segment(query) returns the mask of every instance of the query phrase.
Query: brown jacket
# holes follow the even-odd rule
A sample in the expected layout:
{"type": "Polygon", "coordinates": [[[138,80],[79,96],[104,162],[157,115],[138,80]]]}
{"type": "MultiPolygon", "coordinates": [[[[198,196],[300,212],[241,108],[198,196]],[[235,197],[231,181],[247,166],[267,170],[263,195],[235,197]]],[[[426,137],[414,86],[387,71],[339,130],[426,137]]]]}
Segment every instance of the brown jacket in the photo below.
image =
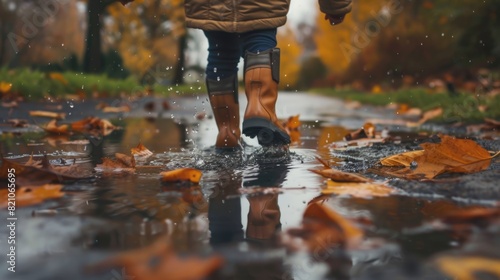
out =
{"type": "MultiPolygon", "coordinates": [[[[187,27],[203,29],[203,30],[220,31],[235,33],[241,33],[260,29],[275,28],[285,24],[290,2],[290,0],[185,0],[186,23],[187,27]]],[[[350,12],[352,0],[319,0],[320,6],[320,10],[324,13],[332,15],[342,15],[350,12]]]]}

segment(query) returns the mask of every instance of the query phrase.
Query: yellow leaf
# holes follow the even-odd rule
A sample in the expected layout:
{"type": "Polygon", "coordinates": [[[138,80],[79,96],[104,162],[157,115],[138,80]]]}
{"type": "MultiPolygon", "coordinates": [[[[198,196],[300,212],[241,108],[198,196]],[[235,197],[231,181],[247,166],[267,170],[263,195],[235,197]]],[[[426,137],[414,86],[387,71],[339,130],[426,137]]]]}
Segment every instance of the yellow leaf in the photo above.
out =
{"type": "Polygon", "coordinates": [[[199,183],[200,179],[201,179],[202,173],[201,171],[193,168],[183,168],[179,169],[162,172],[160,173],[161,177],[161,181],[166,183],[170,182],[189,181],[193,183],[199,183]]]}
{"type": "MultiPolygon", "coordinates": [[[[58,198],[63,196],[65,192],[61,192],[63,185],[46,184],[42,186],[31,186],[21,187],[17,189],[16,194],[16,206],[21,207],[35,205],[41,203],[47,199],[58,198]]],[[[8,194],[8,189],[0,189],[0,197],[2,197],[2,202],[1,207],[6,208],[8,200],[7,198],[8,194]]]]}
{"type": "Polygon", "coordinates": [[[45,131],[49,133],[56,134],[69,134],[68,127],[70,127],[66,124],[59,126],[57,124],[55,119],[53,120],[51,120],[44,128],[45,131]]]}
{"type": "Polygon", "coordinates": [[[328,179],[326,188],[322,190],[322,194],[350,195],[351,196],[363,198],[378,197],[386,197],[397,192],[392,188],[382,184],[370,183],[340,183],[329,180],[328,179]]]}
{"type": "Polygon", "coordinates": [[[479,271],[488,272],[488,274],[496,278],[500,278],[500,260],[482,257],[477,257],[473,256],[467,257],[461,257],[446,256],[437,259],[436,263],[443,272],[449,276],[454,279],[467,280],[472,280],[477,279],[475,274],[479,271]]]}
{"type": "Polygon", "coordinates": [[[48,74],[50,79],[55,80],[61,83],[61,84],[66,85],[68,84],[68,82],[65,78],[61,73],[53,72],[52,72],[48,74]]]}

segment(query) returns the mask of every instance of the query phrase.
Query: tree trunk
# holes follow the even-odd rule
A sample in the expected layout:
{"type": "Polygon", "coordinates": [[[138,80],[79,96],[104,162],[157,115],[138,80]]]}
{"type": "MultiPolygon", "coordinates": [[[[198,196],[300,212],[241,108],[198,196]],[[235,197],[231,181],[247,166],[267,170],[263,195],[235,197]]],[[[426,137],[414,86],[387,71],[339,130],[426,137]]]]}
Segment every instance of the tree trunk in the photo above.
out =
{"type": "Polygon", "coordinates": [[[87,33],[86,37],[84,58],[83,65],[83,70],[88,73],[97,73],[102,71],[103,67],[103,57],[101,49],[101,14],[104,9],[104,3],[100,0],[89,0],[87,4],[87,33]]]}
{"type": "Polygon", "coordinates": [[[177,85],[183,84],[184,80],[185,60],[185,51],[187,47],[187,32],[178,39],[178,58],[173,81],[174,81],[174,84],[179,84],[177,85]]]}

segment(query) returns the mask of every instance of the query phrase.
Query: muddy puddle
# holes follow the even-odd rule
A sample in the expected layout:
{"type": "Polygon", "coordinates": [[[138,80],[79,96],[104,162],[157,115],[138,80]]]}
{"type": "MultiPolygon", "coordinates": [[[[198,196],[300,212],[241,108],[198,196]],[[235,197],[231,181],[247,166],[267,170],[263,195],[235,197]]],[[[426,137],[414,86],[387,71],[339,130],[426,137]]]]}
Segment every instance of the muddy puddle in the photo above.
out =
{"type": "MultiPolygon", "coordinates": [[[[319,254],[292,253],[279,242],[281,233],[300,226],[303,214],[309,202],[319,198],[327,180],[307,170],[321,166],[315,157],[338,163],[345,170],[359,172],[377,180],[387,180],[369,171],[376,158],[389,153],[396,153],[418,145],[419,134],[407,131],[389,131],[400,140],[389,148],[381,146],[350,150],[333,150],[328,144],[339,140],[362,120],[353,117],[350,127],[341,126],[325,117],[321,120],[305,115],[297,138],[289,151],[262,149],[251,139],[246,139],[242,152],[223,155],[215,154],[211,145],[217,131],[212,119],[185,121],[173,118],[114,118],[112,122],[122,127],[102,139],[79,137],[60,138],[48,137],[44,132],[6,133],[0,135],[4,157],[23,162],[32,154],[36,157],[47,154],[52,163],[73,160],[91,170],[104,157],[112,157],[116,152],[127,153],[140,142],[154,153],[146,162],[147,168],[138,168],[135,174],[105,175],[97,172],[92,179],[66,185],[64,197],[34,206],[18,209],[18,272],[3,279],[132,279],[119,268],[93,273],[86,272],[86,267],[123,250],[139,248],[151,244],[159,236],[169,235],[175,251],[181,254],[206,255],[216,253],[224,256],[225,264],[211,279],[411,279],[430,279],[441,275],[432,265],[432,258],[438,254],[462,250],[464,238],[452,231],[423,226],[441,215],[442,210],[459,209],[472,204],[493,205],[495,200],[482,197],[471,202],[406,187],[404,182],[394,180],[390,182],[401,193],[393,196],[378,198],[355,198],[347,196],[322,196],[320,201],[346,217],[372,221],[366,236],[380,245],[373,249],[345,252],[334,250],[319,254]],[[161,185],[158,172],[179,167],[194,167],[202,170],[203,176],[199,185],[183,188],[161,185]],[[261,224],[256,215],[264,210],[272,212],[266,224],[261,224]]],[[[2,228],[2,241],[8,233],[2,228]]],[[[491,238],[499,244],[498,238],[491,238]]]]}

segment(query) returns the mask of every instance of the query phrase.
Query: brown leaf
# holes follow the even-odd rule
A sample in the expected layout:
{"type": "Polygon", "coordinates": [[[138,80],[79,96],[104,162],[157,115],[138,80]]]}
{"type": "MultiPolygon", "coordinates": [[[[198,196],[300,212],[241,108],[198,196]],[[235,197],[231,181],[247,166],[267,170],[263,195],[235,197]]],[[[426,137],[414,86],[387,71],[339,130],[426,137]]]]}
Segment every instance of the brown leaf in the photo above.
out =
{"type": "Polygon", "coordinates": [[[370,122],[368,122],[363,125],[363,127],[359,129],[344,136],[344,140],[346,141],[350,141],[355,140],[367,138],[375,138],[375,126],[370,122]]]}
{"type": "Polygon", "coordinates": [[[350,173],[345,172],[333,169],[329,169],[317,170],[309,169],[309,171],[313,172],[322,176],[330,179],[337,182],[371,182],[371,180],[369,179],[356,174],[350,173]]]}
{"type": "Polygon", "coordinates": [[[129,112],[130,110],[130,106],[125,105],[123,106],[115,107],[107,106],[101,109],[105,113],[116,113],[129,112]]]}
{"type": "Polygon", "coordinates": [[[340,183],[329,180],[327,182],[327,187],[322,190],[322,194],[350,195],[350,196],[363,198],[380,197],[385,197],[390,195],[396,193],[396,190],[392,188],[382,184],[370,183],[340,183]]]}
{"type": "Polygon", "coordinates": [[[301,122],[299,119],[300,115],[297,115],[289,117],[287,121],[283,123],[283,125],[288,131],[297,130],[300,128],[301,122]]]}
{"type": "Polygon", "coordinates": [[[122,253],[110,259],[89,267],[91,271],[100,271],[107,268],[118,267],[124,267],[126,274],[131,276],[134,280],[162,280],[166,279],[173,280],[185,280],[204,279],[221,267],[223,263],[223,259],[218,256],[213,256],[206,258],[202,258],[194,256],[190,257],[178,257],[173,250],[168,242],[167,238],[159,238],[156,242],[147,247],[134,250],[122,253]]]}
{"type": "Polygon", "coordinates": [[[132,155],[143,159],[151,156],[154,154],[141,143],[139,143],[137,147],[131,149],[131,153],[132,155]]]}
{"type": "MultiPolygon", "coordinates": [[[[22,207],[34,205],[41,203],[48,199],[59,198],[64,196],[64,192],[61,192],[63,185],[56,185],[46,184],[42,186],[32,186],[20,187],[16,188],[15,205],[17,207],[22,207]]],[[[0,197],[2,197],[2,201],[0,207],[4,208],[8,206],[8,199],[9,189],[0,189],[0,197]]]]}
{"type": "Polygon", "coordinates": [[[2,158],[2,164],[0,167],[0,180],[8,180],[8,169],[14,169],[16,176],[16,184],[25,186],[40,185],[52,183],[61,183],[67,181],[73,181],[90,178],[91,176],[90,172],[86,172],[76,165],[71,168],[72,172],[67,172],[69,171],[62,167],[53,167],[49,162],[45,155],[41,162],[37,162],[30,158],[27,163],[23,164],[10,160],[2,158]]]}
{"type": "Polygon", "coordinates": [[[97,165],[95,169],[98,171],[106,173],[122,173],[120,172],[129,173],[135,173],[135,161],[134,157],[119,153],[115,153],[115,160],[108,158],[102,158],[103,163],[97,165]]]}
{"type": "Polygon", "coordinates": [[[443,109],[440,107],[434,109],[424,112],[424,113],[422,117],[419,121],[415,123],[409,122],[407,124],[408,127],[415,127],[420,126],[426,122],[430,120],[438,117],[442,115],[443,113],[443,109]]]}
{"type": "Polygon", "coordinates": [[[45,117],[55,119],[64,119],[66,115],[65,113],[61,112],[60,113],[56,112],[45,111],[41,111],[37,110],[39,111],[29,111],[29,115],[35,117],[45,117]]]}
{"type": "Polygon", "coordinates": [[[26,120],[20,119],[10,119],[6,122],[12,125],[12,127],[26,127],[28,126],[28,122],[26,120]]]}
{"type": "Polygon", "coordinates": [[[422,154],[414,158],[417,165],[415,169],[406,168],[393,172],[386,172],[386,174],[409,179],[431,179],[440,174],[445,172],[456,173],[472,173],[484,170],[489,167],[492,157],[489,152],[480,146],[475,141],[464,139],[458,139],[445,135],[441,135],[441,143],[437,144],[431,143],[424,143],[420,145],[424,150],[422,154]]]}
{"type": "Polygon", "coordinates": [[[166,183],[176,182],[183,181],[189,181],[196,184],[200,181],[202,174],[200,170],[192,168],[181,168],[179,169],[162,172],[160,173],[161,179],[160,177],[161,182],[166,183]]]}
{"type": "Polygon", "coordinates": [[[476,224],[480,223],[484,224],[494,219],[498,219],[500,216],[500,208],[469,207],[471,208],[459,209],[454,211],[447,214],[440,218],[444,223],[449,224],[476,224]]]}
{"type": "Polygon", "coordinates": [[[43,129],[47,132],[53,134],[69,134],[69,129],[68,131],[69,126],[66,124],[59,126],[58,127],[57,122],[54,118],[54,120],[51,120],[43,129]]]}
{"type": "Polygon", "coordinates": [[[418,157],[423,155],[424,151],[422,150],[418,150],[416,151],[412,151],[387,157],[380,160],[381,164],[385,166],[398,167],[398,166],[403,167],[410,167],[411,163],[418,157]]]}
{"type": "Polygon", "coordinates": [[[101,135],[105,136],[110,134],[114,129],[118,129],[111,122],[105,119],[101,119],[96,117],[88,117],[86,118],[72,123],[71,126],[72,130],[77,131],[83,133],[89,133],[95,135],[101,135]]]}
{"type": "Polygon", "coordinates": [[[436,260],[436,264],[442,271],[453,279],[468,280],[472,280],[477,279],[476,274],[480,271],[496,278],[500,278],[500,260],[483,257],[475,256],[465,256],[461,257],[451,256],[442,256],[436,260]]]}

